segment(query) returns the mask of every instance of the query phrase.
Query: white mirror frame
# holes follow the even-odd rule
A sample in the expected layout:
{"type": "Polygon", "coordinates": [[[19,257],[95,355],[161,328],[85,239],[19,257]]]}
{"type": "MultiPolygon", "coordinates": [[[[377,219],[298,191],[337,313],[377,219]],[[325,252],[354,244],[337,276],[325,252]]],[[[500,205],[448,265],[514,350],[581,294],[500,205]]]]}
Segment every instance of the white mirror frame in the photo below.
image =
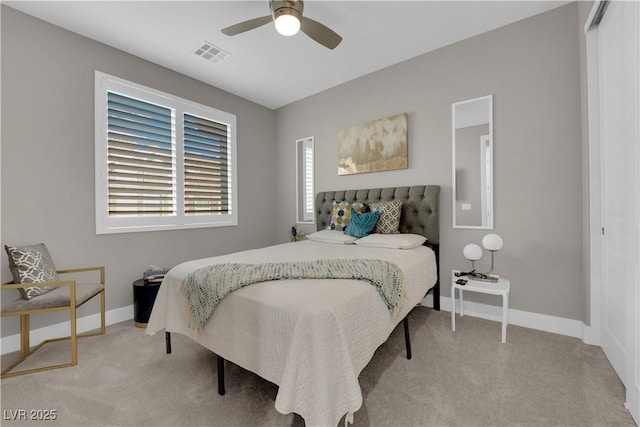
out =
{"type": "MultiPolygon", "coordinates": [[[[474,229],[494,229],[493,177],[493,95],[484,96],[459,102],[452,103],[452,220],[453,228],[474,229]],[[466,220],[462,214],[462,210],[472,210],[472,204],[468,202],[464,203],[465,199],[458,199],[462,191],[458,187],[464,183],[458,175],[463,175],[457,170],[456,158],[457,151],[456,130],[463,128],[487,123],[488,120],[488,135],[481,135],[479,142],[479,156],[477,160],[479,165],[479,175],[476,201],[479,200],[480,206],[479,220],[473,221],[466,220]]],[[[465,192],[472,191],[468,187],[465,192]]]]}

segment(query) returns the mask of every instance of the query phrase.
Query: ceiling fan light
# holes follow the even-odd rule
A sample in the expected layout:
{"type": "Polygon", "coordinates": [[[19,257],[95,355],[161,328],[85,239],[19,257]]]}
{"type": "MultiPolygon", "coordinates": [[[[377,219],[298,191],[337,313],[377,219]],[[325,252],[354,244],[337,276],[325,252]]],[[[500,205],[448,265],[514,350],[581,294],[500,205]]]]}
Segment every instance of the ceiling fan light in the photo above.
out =
{"type": "Polygon", "coordinates": [[[288,14],[280,14],[275,20],[275,26],[277,31],[282,35],[286,36],[290,36],[294,35],[299,31],[300,27],[300,20],[296,16],[288,14]]]}

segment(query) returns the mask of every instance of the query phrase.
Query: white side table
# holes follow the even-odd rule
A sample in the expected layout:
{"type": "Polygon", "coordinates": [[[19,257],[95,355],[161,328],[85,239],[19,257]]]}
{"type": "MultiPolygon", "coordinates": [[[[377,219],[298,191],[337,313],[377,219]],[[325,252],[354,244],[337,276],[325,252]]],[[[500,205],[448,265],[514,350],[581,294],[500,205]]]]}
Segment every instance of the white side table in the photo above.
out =
{"type": "Polygon", "coordinates": [[[466,276],[457,277],[452,273],[452,285],[451,290],[452,308],[451,312],[452,322],[452,330],[455,331],[455,325],[456,303],[455,290],[459,289],[460,305],[460,316],[464,316],[463,309],[463,292],[466,291],[476,292],[494,295],[501,295],[503,300],[502,309],[502,343],[506,343],[506,328],[508,323],[507,318],[510,285],[510,281],[501,277],[496,283],[473,280],[466,276]],[[462,285],[455,283],[459,278],[468,280],[466,284],[462,285]]]}

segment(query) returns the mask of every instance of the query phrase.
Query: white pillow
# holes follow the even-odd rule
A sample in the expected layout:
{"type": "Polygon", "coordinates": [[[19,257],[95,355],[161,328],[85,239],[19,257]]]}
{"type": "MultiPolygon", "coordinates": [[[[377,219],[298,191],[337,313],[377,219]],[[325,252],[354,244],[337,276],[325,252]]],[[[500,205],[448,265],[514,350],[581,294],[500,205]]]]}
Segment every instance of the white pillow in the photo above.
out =
{"type": "Polygon", "coordinates": [[[359,239],[354,243],[359,246],[379,248],[402,249],[412,249],[420,246],[427,240],[424,236],[415,234],[379,234],[375,233],[359,239]]]}
{"type": "Polygon", "coordinates": [[[307,234],[307,239],[318,242],[326,243],[341,244],[352,244],[359,239],[353,236],[347,235],[342,231],[332,230],[321,230],[308,235],[307,234]]]}

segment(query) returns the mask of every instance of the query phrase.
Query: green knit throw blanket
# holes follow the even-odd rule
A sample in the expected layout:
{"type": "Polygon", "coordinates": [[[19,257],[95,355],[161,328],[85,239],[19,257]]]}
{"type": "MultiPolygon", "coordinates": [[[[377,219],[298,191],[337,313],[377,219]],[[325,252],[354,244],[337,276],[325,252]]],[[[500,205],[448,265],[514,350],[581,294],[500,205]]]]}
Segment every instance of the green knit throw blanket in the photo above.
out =
{"type": "Polygon", "coordinates": [[[266,281],[294,279],[353,279],[367,281],[375,287],[389,310],[394,317],[401,308],[404,298],[404,275],[397,265],[387,261],[376,259],[323,259],[303,262],[272,262],[256,264],[232,263],[216,264],[201,268],[187,275],[182,284],[182,290],[190,316],[189,328],[201,330],[221,300],[232,292],[250,284],[266,281]]]}

